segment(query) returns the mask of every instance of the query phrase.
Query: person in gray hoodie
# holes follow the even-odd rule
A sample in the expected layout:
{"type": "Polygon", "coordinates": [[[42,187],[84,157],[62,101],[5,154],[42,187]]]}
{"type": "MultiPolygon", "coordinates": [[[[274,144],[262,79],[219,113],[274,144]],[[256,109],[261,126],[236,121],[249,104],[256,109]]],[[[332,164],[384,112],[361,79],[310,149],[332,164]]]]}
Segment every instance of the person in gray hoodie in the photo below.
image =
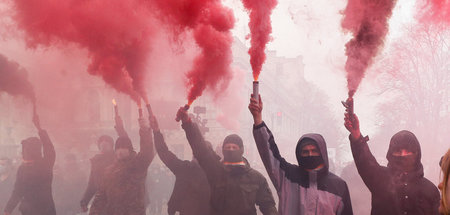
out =
{"type": "Polygon", "coordinates": [[[272,133],[262,119],[262,114],[263,104],[260,96],[259,101],[253,98],[250,99],[249,109],[253,116],[254,120],[253,134],[259,153],[270,178],[276,190],[279,197],[279,214],[283,215],[300,214],[298,215],[308,214],[331,215],[331,214],[342,215],[353,215],[349,191],[346,182],[328,170],[329,166],[326,143],[323,137],[319,134],[306,134],[301,137],[296,146],[296,156],[298,161],[298,165],[289,163],[281,156],[272,133]]]}

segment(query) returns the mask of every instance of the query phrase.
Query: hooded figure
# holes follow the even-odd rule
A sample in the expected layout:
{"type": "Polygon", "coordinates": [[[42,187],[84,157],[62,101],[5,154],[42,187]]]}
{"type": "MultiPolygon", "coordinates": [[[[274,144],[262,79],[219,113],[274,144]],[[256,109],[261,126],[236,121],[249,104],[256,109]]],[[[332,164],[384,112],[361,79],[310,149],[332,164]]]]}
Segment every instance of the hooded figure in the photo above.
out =
{"type": "Polygon", "coordinates": [[[211,147],[207,146],[198,126],[189,119],[185,110],[180,109],[177,115],[184,115],[182,126],[185,131],[187,139],[192,149],[194,156],[198,161],[207,176],[211,191],[211,215],[257,215],[256,204],[263,215],[277,215],[274,199],[267,182],[262,174],[250,167],[249,163],[242,157],[244,150],[243,141],[238,135],[230,135],[224,139],[223,149],[224,161],[220,162],[220,158],[211,147]]]}
{"type": "Polygon", "coordinates": [[[54,147],[46,131],[41,129],[40,128],[39,133],[40,138],[32,137],[22,141],[22,146],[23,162],[19,167],[17,173],[16,180],[12,194],[4,210],[6,214],[11,214],[15,207],[20,203],[19,209],[23,215],[56,215],[52,192],[53,168],[56,156],[54,147]]]}
{"type": "Polygon", "coordinates": [[[161,160],[169,169],[175,175],[176,179],[172,194],[168,202],[168,215],[174,215],[177,211],[182,215],[208,215],[210,212],[210,189],[208,181],[203,170],[195,159],[191,161],[179,159],[174,153],[170,151],[166,144],[157,124],[156,119],[151,123],[153,131],[155,143],[155,147],[161,160]]]}
{"type": "Polygon", "coordinates": [[[358,171],[364,182],[371,192],[372,196],[372,215],[398,215],[396,214],[429,215],[438,214],[439,202],[439,192],[435,185],[424,177],[423,167],[421,163],[421,151],[419,142],[413,133],[404,130],[397,133],[391,139],[388,152],[386,156],[388,163],[387,167],[379,165],[375,158],[370,151],[367,143],[368,138],[361,135],[359,139],[354,139],[350,136],[351,147],[353,155],[358,171]],[[406,151],[407,155],[401,155],[406,151]]]}
{"type": "Polygon", "coordinates": [[[273,184],[279,196],[279,213],[283,215],[300,214],[298,215],[309,214],[330,215],[334,214],[339,215],[349,215],[353,214],[348,188],[346,182],[334,174],[328,171],[329,166],[327,150],[325,141],[320,134],[305,134],[298,141],[296,149],[296,156],[298,161],[298,165],[288,163],[281,155],[275,142],[273,135],[264,122],[254,126],[253,133],[256,144],[264,165],[273,184]],[[314,153],[318,155],[303,156],[305,148],[309,146],[310,154],[314,153]]]}

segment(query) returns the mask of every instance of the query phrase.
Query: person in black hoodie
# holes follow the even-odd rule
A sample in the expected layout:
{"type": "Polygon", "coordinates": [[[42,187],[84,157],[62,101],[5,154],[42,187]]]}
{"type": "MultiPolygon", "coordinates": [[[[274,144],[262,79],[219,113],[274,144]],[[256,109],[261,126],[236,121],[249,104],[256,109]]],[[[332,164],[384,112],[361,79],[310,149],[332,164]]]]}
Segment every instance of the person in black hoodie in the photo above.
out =
{"type": "Polygon", "coordinates": [[[56,154],[52,143],[46,131],[41,128],[37,116],[34,116],[33,121],[39,132],[39,138],[35,137],[31,137],[22,141],[22,149],[23,161],[18,170],[14,187],[12,194],[4,210],[5,215],[9,215],[20,202],[19,210],[24,215],[56,215],[56,212],[52,194],[53,167],[56,159],[56,154]]]}
{"type": "MultiPolygon", "coordinates": [[[[347,107],[345,115],[345,128],[351,133],[349,137],[353,156],[359,173],[364,182],[372,194],[372,204],[371,215],[396,215],[400,214],[417,215],[430,215],[439,214],[438,210],[440,197],[438,189],[434,184],[424,177],[423,167],[421,161],[421,148],[418,140],[412,132],[404,130],[395,134],[391,139],[386,157],[388,161],[387,167],[381,166],[376,160],[370,151],[367,143],[370,138],[362,136],[359,127],[359,121],[356,115],[347,107]]],[[[350,97],[346,104],[354,103],[350,97]]]]}
{"type": "Polygon", "coordinates": [[[339,215],[353,215],[352,207],[348,188],[346,182],[329,171],[329,164],[326,143],[322,135],[313,133],[303,135],[298,142],[295,151],[298,162],[298,165],[292,164],[286,161],[281,155],[276,144],[274,136],[262,119],[262,114],[263,104],[260,96],[259,101],[253,98],[250,99],[249,109],[253,116],[254,120],[253,134],[260,155],[269,176],[279,196],[279,211],[280,215],[305,214],[330,215],[334,214],[339,215]]]}
{"type": "Polygon", "coordinates": [[[211,198],[210,202],[211,208],[211,215],[256,215],[257,213],[255,206],[258,205],[263,215],[277,215],[274,199],[267,182],[262,174],[250,167],[248,161],[243,157],[244,149],[243,141],[238,135],[234,134],[230,135],[225,138],[222,146],[224,158],[221,163],[220,158],[211,147],[207,146],[198,126],[190,120],[186,110],[182,106],[177,113],[177,118],[181,119],[183,128],[194,155],[207,176],[211,191],[211,198]]]}
{"type": "Polygon", "coordinates": [[[193,157],[192,161],[184,160],[179,159],[174,153],[169,150],[164,140],[164,138],[159,128],[158,123],[155,117],[150,117],[150,124],[153,131],[156,150],[161,160],[169,169],[175,175],[176,179],[172,194],[168,203],[168,214],[173,215],[178,212],[182,215],[208,215],[210,211],[210,188],[205,174],[196,160],[193,157]]]}

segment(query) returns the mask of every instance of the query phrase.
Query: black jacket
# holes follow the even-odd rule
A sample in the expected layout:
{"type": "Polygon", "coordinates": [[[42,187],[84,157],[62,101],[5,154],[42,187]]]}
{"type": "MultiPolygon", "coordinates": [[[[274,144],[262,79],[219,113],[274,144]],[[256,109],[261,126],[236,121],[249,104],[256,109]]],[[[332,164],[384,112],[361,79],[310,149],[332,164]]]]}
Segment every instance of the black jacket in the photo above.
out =
{"type": "Polygon", "coordinates": [[[387,167],[380,166],[370,151],[367,143],[368,137],[362,137],[357,140],[353,140],[350,136],[351,147],[354,159],[359,173],[372,195],[372,206],[371,215],[396,215],[400,214],[417,215],[438,215],[438,210],[440,197],[439,192],[435,185],[424,177],[423,168],[420,161],[421,155],[420,147],[419,143],[413,134],[407,131],[401,131],[392,138],[387,156],[389,162],[387,167]],[[407,145],[410,151],[416,151],[418,156],[416,158],[416,167],[414,171],[406,172],[400,171],[393,165],[392,158],[393,149],[400,145],[407,145]]]}
{"type": "Polygon", "coordinates": [[[5,212],[11,213],[20,201],[19,209],[23,214],[44,215],[55,215],[56,213],[52,193],[53,167],[55,162],[56,154],[52,143],[46,131],[42,130],[39,133],[43,148],[43,158],[31,163],[22,163],[17,172],[16,180],[12,194],[5,208],[5,212]]]}
{"type": "Polygon", "coordinates": [[[191,122],[182,124],[183,129],[185,130],[188,141],[191,146],[194,155],[205,172],[211,188],[211,215],[257,215],[255,205],[258,205],[261,212],[265,215],[274,215],[278,214],[276,210],[274,199],[267,182],[263,175],[250,167],[248,163],[244,166],[229,166],[223,165],[220,161],[220,157],[210,148],[206,144],[197,125],[191,122]]]}
{"type": "Polygon", "coordinates": [[[182,215],[208,215],[210,211],[210,189],[208,181],[204,172],[196,161],[181,160],[174,155],[168,148],[161,133],[162,132],[154,132],[155,147],[161,160],[171,171],[175,175],[176,179],[172,194],[168,203],[168,214],[173,215],[178,211],[182,215]]]}
{"type": "Polygon", "coordinates": [[[113,164],[106,168],[104,175],[101,181],[89,212],[90,215],[145,215],[147,195],[145,187],[145,183],[147,175],[148,168],[154,157],[153,142],[151,130],[140,128],[140,150],[137,154],[133,151],[129,158],[122,160],[116,160],[113,164]]]}
{"type": "Polygon", "coordinates": [[[97,190],[106,168],[112,164],[113,164],[114,160],[115,160],[115,156],[114,151],[110,153],[102,154],[98,154],[91,158],[91,167],[88,184],[81,201],[80,204],[83,208],[83,206],[87,206],[95,194],[97,190]]]}

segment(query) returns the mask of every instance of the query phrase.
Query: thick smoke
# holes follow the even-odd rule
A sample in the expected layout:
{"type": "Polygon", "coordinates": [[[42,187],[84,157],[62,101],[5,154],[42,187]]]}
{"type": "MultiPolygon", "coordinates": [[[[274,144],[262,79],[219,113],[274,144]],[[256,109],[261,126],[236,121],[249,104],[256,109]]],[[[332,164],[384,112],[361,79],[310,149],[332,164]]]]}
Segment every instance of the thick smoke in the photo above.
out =
{"type": "Polygon", "coordinates": [[[396,0],[349,0],[346,8],[344,11],[344,18],[342,22],[343,29],[350,31],[354,37],[346,45],[346,49],[347,61],[345,67],[347,73],[347,77],[349,96],[351,97],[357,89],[367,69],[372,63],[373,58],[376,56],[380,48],[383,44],[385,36],[388,32],[388,20],[392,13],[396,0]]]}
{"type": "Polygon", "coordinates": [[[262,68],[262,66],[266,59],[265,50],[266,45],[270,39],[270,34],[272,31],[270,16],[273,10],[277,4],[277,0],[242,0],[245,7],[248,11],[250,15],[250,19],[249,26],[251,34],[251,46],[248,52],[250,55],[250,62],[252,67],[254,80],[258,80],[258,78],[262,68]]]}
{"type": "Polygon", "coordinates": [[[430,22],[435,23],[439,23],[443,22],[449,24],[450,24],[450,1],[446,0],[427,0],[423,8],[425,9],[420,12],[422,21],[430,22]]]}
{"type": "Polygon", "coordinates": [[[0,54],[0,93],[2,91],[14,96],[20,95],[24,96],[29,99],[35,104],[35,95],[34,90],[32,84],[28,81],[27,72],[26,70],[20,67],[17,63],[10,61],[4,56],[0,54]]]}
{"type": "Polygon", "coordinates": [[[151,28],[148,9],[142,6],[142,2],[138,0],[123,1],[119,0],[102,0],[84,1],[72,0],[66,1],[44,0],[15,0],[16,17],[19,27],[25,31],[28,47],[35,47],[39,45],[48,46],[72,43],[88,50],[91,61],[87,71],[93,75],[101,76],[103,80],[117,90],[130,95],[137,103],[142,98],[147,99],[143,84],[145,76],[145,63],[150,51],[151,28]]]}
{"type": "Polygon", "coordinates": [[[166,0],[164,1],[156,1],[157,8],[161,11],[162,18],[171,25],[171,29],[177,34],[187,31],[192,31],[196,43],[200,49],[200,53],[195,57],[193,68],[187,72],[188,100],[189,106],[197,98],[202,95],[203,91],[207,88],[215,92],[219,93],[228,87],[229,82],[232,77],[230,66],[232,59],[232,55],[231,48],[233,40],[232,35],[230,30],[234,27],[235,20],[231,9],[224,7],[219,0],[166,0]]]}

